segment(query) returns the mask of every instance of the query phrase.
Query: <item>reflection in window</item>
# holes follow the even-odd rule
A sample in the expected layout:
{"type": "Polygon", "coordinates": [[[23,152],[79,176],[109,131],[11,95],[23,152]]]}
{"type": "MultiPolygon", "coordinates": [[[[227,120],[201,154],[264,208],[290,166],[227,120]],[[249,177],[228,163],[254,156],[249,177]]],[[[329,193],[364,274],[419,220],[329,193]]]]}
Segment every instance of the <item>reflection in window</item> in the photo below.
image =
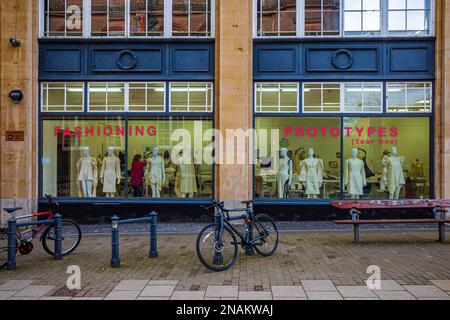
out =
{"type": "Polygon", "coordinates": [[[389,35],[429,35],[430,31],[430,0],[388,0],[389,12],[389,35]]]}
{"type": "Polygon", "coordinates": [[[430,118],[410,117],[393,117],[389,118],[381,117],[371,117],[357,118],[344,118],[344,163],[350,165],[344,171],[344,198],[378,199],[383,200],[392,198],[407,199],[428,199],[430,195],[430,118]],[[352,170],[353,165],[347,161],[352,158],[352,149],[357,149],[357,158],[363,161],[364,171],[366,185],[361,186],[357,171],[352,170]],[[374,141],[368,144],[354,143],[358,141],[374,141]],[[397,150],[397,155],[391,154],[394,146],[397,150]]]}
{"type": "Polygon", "coordinates": [[[258,112],[268,113],[275,112],[295,113],[299,111],[298,104],[298,87],[297,83],[289,84],[258,83],[256,86],[256,107],[255,111],[258,112]]]}
{"type": "Polygon", "coordinates": [[[172,36],[211,36],[211,0],[172,0],[172,36]]]}
{"type": "Polygon", "coordinates": [[[42,102],[41,104],[42,108],[42,112],[58,112],[62,111],[69,112],[82,112],[84,103],[83,104],[84,96],[84,83],[42,83],[42,102]]]}
{"type": "Polygon", "coordinates": [[[91,36],[125,36],[125,0],[91,0],[91,36]]]}
{"type": "Polygon", "coordinates": [[[130,36],[164,36],[164,0],[130,0],[130,16],[129,20],[130,30],[130,36]]]}
{"type": "Polygon", "coordinates": [[[146,127],[150,124],[156,128],[156,135],[131,135],[128,139],[128,162],[129,182],[128,197],[139,198],[143,197],[154,198],[212,198],[213,184],[212,175],[213,171],[212,158],[212,135],[205,134],[212,129],[212,120],[205,118],[182,118],[160,117],[158,118],[142,118],[129,120],[129,126],[135,128],[146,127]],[[183,131],[183,146],[178,145],[179,139],[172,139],[172,135],[175,131],[179,132],[183,131]],[[194,136],[200,133],[200,137],[194,136]]]}
{"type": "Polygon", "coordinates": [[[335,36],[340,35],[340,0],[305,0],[305,36],[335,36]]]}
{"type": "Polygon", "coordinates": [[[296,36],[296,0],[257,0],[257,36],[296,36]]]}
{"type": "Polygon", "coordinates": [[[388,112],[431,112],[432,90],[431,83],[387,83],[388,112]]]}
{"type": "Polygon", "coordinates": [[[379,35],[381,29],[380,0],[344,0],[344,34],[348,36],[369,35],[379,35]]]}
{"type": "Polygon", "coordinates": [[[255,198],[278,199],[337,199],[340,195],[340,173],[341,127],[339,118],[257,117],[256,122],[256,136],[255,193],[255,198]],[[282,156],[283,152],[279,152],[287,148],[287,157],[282,156]],[[289,166],[292,166],[292,180],[289,175],[289,166]],[[290,134],[284,135],[287,130],[290,134]]]}
{"type": "Polygon", "coordinates": [[[56,119],[44,118],[42,130],[43,137],[42,142],[42,164],[43,194],[51,194],[61,197],[81,197],[85,198],[106,197],[123,197],[125,188],[125,135],[116,135],[116,128],[124,128],[126,122],[118,117],[100,118],[63,117],[56,119]]]}
{"type": "Polygon", "coordinates": [[[129,100],[128,105],[128,110],[131,111],[144,112],[148,111],[155,112],[165,112],[165,87],[164,83],[140,83],[130,83],[129,86],[128,96],[129,100]]]}
{"type": "Polygon", "coordinates": [[[325,84],[321,83],[312,83],[310,84],[306,83],[303,87],[304,96],[303,103],[303,112],[340,112],[341,96],[341,88],[340,84],[330,83],[325,84]]]}
{"type": "Polygon", "coordinates": [[[212,103],[213,99],[212,92],[212,83],[197,83],[194,82],[190,83],[170,83],[170,111],[175,112],[212,112],[212,103]]]}
{"type": "Polygon", "coordinates": [[[82,36],[83,28],[83,0],[44,0],[44,36],[51,37],[57,36],[68,37],[66,36],[78,37],[82,36]]]}
{"type": "Polygon", "coordinates": [[[125,111],[125,83],[89,83],[89,111],[93,112],[108,111],[125,111]]]}
{"type": "Polygon", "coordinates": [[[349,83],[344,85],[344,97],[345,101],[344,108],[344,112],[352,113],[353,112],[359,113],[360,112],[382,112],[382,83],[367,83],[361,84],[349,83]]]}

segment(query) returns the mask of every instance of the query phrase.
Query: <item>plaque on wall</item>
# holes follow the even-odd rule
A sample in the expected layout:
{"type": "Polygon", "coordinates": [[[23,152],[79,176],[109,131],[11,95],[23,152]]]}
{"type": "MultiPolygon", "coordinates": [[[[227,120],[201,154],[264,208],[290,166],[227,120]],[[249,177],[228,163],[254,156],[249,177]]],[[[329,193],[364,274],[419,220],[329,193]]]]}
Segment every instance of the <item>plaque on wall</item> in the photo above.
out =
{"type": "Polygon", "coordinates": [[[25,136],[24,131],[6,131],[5,137],[6,135],[6,141],[23,141],[25,140],[25,136]]]}

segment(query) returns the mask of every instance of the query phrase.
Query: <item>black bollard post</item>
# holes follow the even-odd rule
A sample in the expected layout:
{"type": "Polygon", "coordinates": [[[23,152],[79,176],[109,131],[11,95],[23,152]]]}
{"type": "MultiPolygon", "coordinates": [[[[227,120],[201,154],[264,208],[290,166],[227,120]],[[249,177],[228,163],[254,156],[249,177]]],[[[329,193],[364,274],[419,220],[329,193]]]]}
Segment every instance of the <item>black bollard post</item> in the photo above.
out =
{"type": "Polygon", "coordinates": [[[121,263],[120,261],[119,248],[119,222],[120,218],[116,215],[112,217],[112,231],[111,236],[112,234],[111,242],[112,240],[112,250],[111,267],[115,268],[119,268],[121,263]]]}
{"type": "Polygon", "coordinates": [[[63,257],[62,252],[62,217],[59,213],[54,216],[55,224],[55,246],[54,259],[55,261],[62,260],[63,257]]]}
{"type": "Polygon", "coordinates": [[[14,270],[16,267],[16,260],[17,240],[16,236],[17,230],[17,223],[16,219],[13,217],[8,220],[8,232],[7,230],[8,238],[8,254],[7,269],[10,270],[14,270]]]}
{"type": "Polygon", "coordinates": [[[157,218],[158,214],[154,211],[150,214],[151,218],[150,235],[150,249],[149,256],[150,258],[154,258],[158,257],[157,242],[157,233],[158,225],[157,218]]]}

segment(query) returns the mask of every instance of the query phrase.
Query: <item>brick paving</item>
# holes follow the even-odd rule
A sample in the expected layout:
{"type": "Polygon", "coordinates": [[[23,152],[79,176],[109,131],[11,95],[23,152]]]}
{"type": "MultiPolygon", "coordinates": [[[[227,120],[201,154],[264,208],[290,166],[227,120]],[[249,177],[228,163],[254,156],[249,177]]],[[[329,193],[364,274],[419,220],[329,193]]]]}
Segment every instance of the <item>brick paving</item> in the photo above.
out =
{"type": "Polygon", "coordinates": [[[266,258],[259,256],[247,257],[241,252],[235,265],[231,270],[221,273],[210,272],[201,265],[195,254],[195,235],[160,235],[159,240],[159,258],[148,259],[148,235],[121,235],[121,254],[122,266],[119,270],[110,268],[110,237],[99,235],[85,236],[79,248],[63,261],[55,262],[43,251],[38,242],[34,252],[28,256],[18,256],[17,263],[18,268],[14,271],[0,270],[0,300],[11,299],[40,299],[49,300],[82,299],[145,300],[226,299],[254,300],[287,299],[301,300],[384,299],[450,299],[450,246],[436,242],[436,231],[419,230],[413,231],[386,231],[365,231],[363,238],[364,242],[358,245],[352,244],[352,232],[336,232],[282,233],[280,246],[276,256],[266,258]],[[369,290],[364,282],[369,276],[366,271],[371,264],[381,267],[382,285],[381,290],[369,290]],[[69,274],[65,272],[70,265],[78,265],[81,270],[82,290],[68,290],[65,286],[69,274]]]}

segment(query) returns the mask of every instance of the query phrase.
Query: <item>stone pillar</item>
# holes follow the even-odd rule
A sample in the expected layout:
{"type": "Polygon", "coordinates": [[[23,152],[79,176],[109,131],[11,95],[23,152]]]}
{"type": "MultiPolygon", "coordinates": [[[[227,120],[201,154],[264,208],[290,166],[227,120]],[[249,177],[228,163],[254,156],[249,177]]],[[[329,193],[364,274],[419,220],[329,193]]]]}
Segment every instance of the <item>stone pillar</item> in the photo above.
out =
{"type": "MultiPolygon", "coordinates": [[[[38,113],[37,84],[37,59],[38,1],[22,0],[0,1],[0,33],[1,37],[0,52],[0,66],[1,70],[0,85],[1,94],[0,129],[0,208],[15,206],[24,207],[24,211],[35,210],[37,206],[37,179],[38,157],[37,148],[38,134],[37,117],[38,113]],[[17,104],[12,103],[9,97],[10,91],[15,89],[21,90],[24,95],[23,101],[17,104]],[[6,132],[13,131],[23,132],[23,140],[19,137],[18,141],[7,141],[6,132]],[[9,38],[15,38],[21,41],[21,47],[14,47],[9,43],[9,38]]],[[[7,216],[2,210],[2,224],[7,216]]]]}
{"type": "Polygon", "coordinates": [[[252,67],[253,63],[252,50],[253,39],[252,34],[252,1],[232,0],[216,0],[216,25],[215,98],[216,115],[215,122],[215,127],[220,130],[223,137],[218,143],[221,147],[216,153],[217,157],[225,159],[230,156],[230,150],[224,150],[225,146],[233,144],[233,140],[238,140],[232,135],[227,135],[227,130],[237,130],[236,135],[243,143],[235,143],[234,152],[239,156],[245,155],[245,163],[237,164],[220,164],[216,166],[216,176],[215,183],[216,197],[227,202],[227,205],[240,207],[240,201],[251,199],[253,195],[252,188],[252,167],[249,155],[253,155],[252,138],[244,138],[242,133],[252,128],[252,67]]]}

